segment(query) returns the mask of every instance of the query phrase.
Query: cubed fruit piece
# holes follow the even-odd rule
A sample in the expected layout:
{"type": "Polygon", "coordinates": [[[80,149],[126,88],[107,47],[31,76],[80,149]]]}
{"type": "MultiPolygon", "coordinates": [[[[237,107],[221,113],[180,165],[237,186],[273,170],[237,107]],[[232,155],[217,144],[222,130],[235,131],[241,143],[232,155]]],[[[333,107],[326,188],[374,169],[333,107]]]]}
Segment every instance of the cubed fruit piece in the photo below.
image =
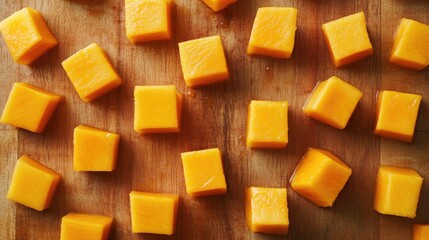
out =
{"type": "Polygon", "coordinates": [[[75,171],[113,171],[116,167],[118,147],[120,135],[118,134],[106,131],[96,128],[82,125],[78,125],[74,130],[74,154],[73,159],[75,171]]]}
{"type": "Polygon", "coordinates": [[[192,197],[197,197],[222,194],[226,193],[227,189],[222,163],[221,151],[217,148],[182,153],[181,155],[184,172],[186,189],[187,193],[192,197]]]}
{"type": "Polygon", "coordinates": [[[49,121],[58,104],[62,98],[62,96],[57,95],[28,84],[21,82],[16,82],[13,86],[0,119],[0,122],[24,129],[33,132],[38,133],[42,132],[49,121]]]}
{"type": "Polygon", "coordinates": [[[373,54],[373,50],[366,27],[365,16],[363,12],[359,12],[327,23],[322,25],[322,29],[328,46],[330,51],[331,57],[336,67],[340,67],[364,58],[373,54]]]}
{"type": "Polygon", "coordinates": [[[248,108],[247,132],[246,145],[250,148],[284,148],[288,143],[288,101],[266,101],[252,100],[248,108]]]}
{"type": "Polygon", "coordinates": [[[403,18],[397,30],[390,58],[390,62],[403,67],[417,70],[421,70],[425,68],[429,65],[429,45],[427,44],[429,41],[429,25],[424,24],[410,19],[403,18]]]}
{"type": "Polygon", "coordinates": [[[309,149],[297,167],[291,179],[291,186],[293,190],[316,205],[322,207],[331,207],[340,192],[344,187],[349,178],[352,173],[352,169],[329,151],[312,148],[309,149]]]}
{"type": "Polygon", "coordinates": [[[183,94],[176,92],[176,86],[172,85],[168,85],[166,86],[136,86],[134,92],[135,107],[134,118],[134,130],[140,134],[151,133],[158,133],[179,132],[180,130],[181,115],[183,102],[183,94]]]}
{"type": "Polygon", "coordinates": [[[297,8],[273,7],[265,7],[263,8],[259,8],[254,22],[247,50],[248,54],[262,55],[271,57],[282,58],[290,58],[294,47],[297,16],[297,8]]]}
{"type": "Polygon", "coordinates": [[[0,22],[0,31],[3,36],[14,61],[21,64],[28,65],[52,48],[56,46],[58,42],[54,35],[51,32],[48,26],[39,12],[29,7],[26,7],[22,9],[12,14],[12,15],[0,22]]]}
{"type": "Polygon", "coordinates": [[[419,109],[420,104],[422,97],[421,95],[390,91],[382,91],[378,93],[377,108],[377,117],[376,121],[375,134],[381,136],[407,142],[412,142],[419,109]]]}
{"type": "Polygon", "coordinates": [[[273,188],[251,187],[246,190],[245,199],[246,222],[250,230],[253,232],[283,235],[287,234],[289,226],[288,208],[287,201],[287,192],[286,188],[273,188]]]}
{"type": "Polygon", "coordinates": [[[49,208],[51,201],[61,177],[58,173],[25,155],[18,159],[17,161],[7,196],[8,199],[34,209],[38,211],[42,211],[49,208]]]}
{"type": "Polygon", "coordinates": [[[179,50],[183,75],[187,86],[190,87],[204,85],[227,80],[229,77],[229,73],[226,61],[223,47],[220,36],[212,36],[179,43],[179,50]]]}
{"type": "Polygon", "coordinates": [[[238,1],[236,0],[203,0],[204,3],[208,6],[214,11],[217,12],[236,2],[238,1]]]}
{"type": "Polygon", "coordinates": [[[306,115],[312,118],[336,128],[341,129],[345,128],[361,97],[362,97],[362,92],[358,89],[351,85],[334,76],[326,80],[318,83],[304,106],[303,111],[306,115]]]}
{"type": "Polygon", "coordinates": [[[428,240],[429,238],[429,224],[413,224],[413,240],[428,240]]]}
{"type": "Polygon", "coordinates": [[[107,240],[109,235],[110,230],[113,220],[113,218],[105,216],[85,214],[81,213],[70,213],[62,217],[61,226],[61,233],[60,240],[75,240],[79,239],[86,240],[84,239],[99,240],[107,240]]]}
{"type": "Polygon", "coordinates": [[[148,233],[157,234],[172,235],[175,231],[175,227],[179,202],[179,195],[175,194],[166,194],[132,191],[130,194],[131,218],[132,230],[133,233],[148,233]]]}
{"type": "Polygon", "coordinates": [[[379,169],[376,182],[376,187],[374,209],[379,213],[404,217],[415,218],[421,187],[424,179],[413,169],[387,166],[381,166],[379,169]]]}
{"type": "Polygon", "coordinates": [[[122,81],[104,50],[94,42],[87,47],[79,51],[62,62],[62,65],[77,92],[82,100],[89,102],[99,97],[121,85],[122,81]]]}
{"type": "Polygon", "coordinates": [[[133,43],[158,40],[170,39],[171,35],[171,14],[172,0],[125,0],[125,16],[126,34],[129,40],[133,43]]]}

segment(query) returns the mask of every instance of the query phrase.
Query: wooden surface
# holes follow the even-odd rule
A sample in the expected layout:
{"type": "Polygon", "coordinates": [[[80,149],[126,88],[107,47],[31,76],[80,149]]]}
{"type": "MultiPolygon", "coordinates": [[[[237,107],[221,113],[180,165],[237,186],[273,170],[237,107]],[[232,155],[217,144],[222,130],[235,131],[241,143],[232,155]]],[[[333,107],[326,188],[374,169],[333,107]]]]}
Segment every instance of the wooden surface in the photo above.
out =
{"type": "Polygon", "coordinates": [[[54,1],[20,0],[0,0],[0,20],[25,6],[40,10],[61,44],[47,53],[30,67],[21,66],[13,62],[3,40],[0,41],[0,109],[4,107],[8,94],[14,82],[23,81],[65,96],[66,101],[60,105],[43,133],[35,134],[0,124],[0,239],[59,239],[60,218],[71,211],[109,215],[115,218],[110,239],[279,239],[272,236],[250,233],[245,225],[243,193],[248,186],[287,187],[291,226],[286,239],[411,239],[411,223],[416,222],[429,222],[429,82],[429,69],[419,72],[406,70],[389,64],[387,60],[393,40],[392,36],[401,18],[406,16],[429,24],[429,2],[425,0],[364,0],[360,1],[330,0],[319,1],[315,0],[241,0],[221,13],[213,13],[199,0],[176,0],[173,15],[174,36],[172,40],[132,46],[124,34],[124,5],[122,0],[60,0],[54,1]],[[319,208],[299,196],[290,189],[288,181],[294,169],[309,146],[329,149],[353,168],[353,174],[332,208],[319,208]],[[133,131],[133,89],[135,85],[176,84],[182,93],[192,92],[196,97],[186,97],[183,118],[183,131],[179,134],[140,136],[133,131]],[[94,41],[106,50],[124,81],[124,85],[89,105],[80,100],[60,64],[65,58],[94,41]],[[263,6],[292,6],[298,8],[298,28],[295,47],[291,60],[279,60],[247,56],[245,51],[257,8],[263,6]],[[425,178],[416,220],[380,215],[372,209],[375,178],[379,164],[413,167],[425,178]],[[231,75],[231,81],[191,90],[184,83],[180,67],[177,42],[216,34],[222,36],[231,75]],[[341,131],[305,117],[300,109],[318,81],[326,79],[332,75],[336,75],[362,90],[364,94],[347,128],[341,131]],[[374,123],[375,97],[378,90],[395,90],[423,94],[423,99],[413,145],[377,138],[372,134],[374,123]],[[5,199],[16,159],[25,153],[60,173],[63,177],[49,210],[39,213],[5,199]],[[322,23],[362,10],[366,13],[369,33],[374,49],[374,56],[337,70],[332,64],[320,28],[322,23]],[[131,233],[128,193],[132,190],[179,193],[181,200],[176,234],[171,237],[131,233]],[[289,122],[289,146],[282,150],[248,150],[245,146],[247,103],[252,99],[290,101],[289,122]],[[79,124],[87,124],[120,133],[121,139],[117,171],[111,173],[90,173],[74,172],[72,166],[72,129],[79,124]],[[219,147],[223,152],[223,161],[229,193],[222,196],[192,199],[186,195],[180,157],[181,152],[208,148],[219,147]]]}

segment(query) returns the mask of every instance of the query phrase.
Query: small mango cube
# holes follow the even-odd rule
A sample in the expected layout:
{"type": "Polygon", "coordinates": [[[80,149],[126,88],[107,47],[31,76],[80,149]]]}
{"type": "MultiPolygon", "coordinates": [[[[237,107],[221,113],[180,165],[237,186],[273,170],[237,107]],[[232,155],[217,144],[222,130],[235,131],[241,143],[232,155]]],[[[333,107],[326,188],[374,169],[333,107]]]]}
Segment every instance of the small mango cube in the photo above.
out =
{"type": "Polygon", "coordinates": [[[186,190],[191,197],[198,197],[223,194],[226,193],[227,189],[222,163],[221,151],[217,148],[213,148],[211,149],[181,153],[182,162],[184,171],[186,190]]]}
{"type": "Polygon", "coordinates": [[[16,82],[13,86],[0,119],[1,123],[9,124],[16,127],[28,130],[32,132],[39,133],[43,131],[50,119],[58,104],[61,100],[62,96],[57,95],[28,84],[21,82],[16,82]]]}
{"type": "Polygon", "coordinates": [[[286,188],[273,188],[251,187],[246,190],[245,199],[246,222],[249,228],[252,232],[285,235],[287,234],[289,226],[288,208],[287,199],[287,192],[286,188]]]}
{"type": "Polygon", "coordinates": [[[351,85],[334,76],[326,80],[318,83],[303,108],[303,112],[308,116],[312,118],[336,128],[341,129],[345,128],[361,97],[362,97],[362,92],[358,89],[351,85]]]}
{"type": "Polygon", "coordinates": [[[94,215],[79,213],[70,213],[62,217],[61,226],[61,231],[60,240],[73,240],[80,239],[103,240],[107,240],[109,236],[110,229],[113,222],[113,218],[105,216],[98,215],[94,215]]]}
{"type": "Polygon", "coordinates": [[[229,73],[226,61],[223,47],[220,36],[212,36],[179,43],[179,50],[183,75],[187,86],[190,87],[204,85],[227,80],[229,77],[229,73]]]}
{"type": "Polygon", "coordinates": [[[417,70],[421,70],[425,68],[429,65],[429,45],[427,44],[429,40],[429,25],[424,24],[414,20],[403,18],[397,30],[390,58],[390,62],[403,67],[417,70]]]}
{"type": "Polygon", "coordinates": [[[248,108],[247,132],[246,143],[247,147],[252,148],[284,148],[288,143],[288,101],[266,101],[252,100],[248,108]]]}
{"type": "Polygon", "coordinates": [[[425,240],[429,239],[429,224],[413,224],[413,240],[425,240]]]}
{"type": "Polygon", "coordinates": [[[179,195],[175,194],[148,193],[144,192],[132,191],[130,194],[131,218],[132,228],[132,233],[148,233],[157,234],[172,235],[175,231],[175,227],[179,202],[179,195]]]}
{"type": "Polygon", "coordinates": [[[258,9],[256,17],[253,26],[247,50],[248,54],[262,55],[270,57],[283,58],[290,58],[294,47],[297,17],[297,8],[275,7],[264,7],[258,9]]]}
{"type": "Polygon", "coordinates": [[[341,67],[369,56],[373,54],[373,50],[366,27],[365,16],[363,12],[360,12],[323,24],[322,29],[328,46],[330,51],[331,57],[336,67],[341,67]]]}
{"type": "Polygon", "coordinates": [[[73,159],[75,171],[112,171],[116,169],[118,147],[120,135],[118,134],[106,131],[96,128],[82,125],[78,125],[74,130],[74,154],[73,159]]]}
{"type": "Polygon", "coordinates": [[[312,148],[309,149],[297,167],[291,179],[291,186],[293,190],[303,197],[320,207],[331,207],[339,194],[344,187],[349,178],[352,173],[352,169],[329,151],[312,148]]]}
{"type": "Polygon", "coordinates": [[[25,155],[18,159],[13,173],[11,183],[7,195],[7,199],[11,200],[38,211],[42,211],[49,208],[51,201],[61,177],[58,173],[25,155]]]}
{"type": "Polygon", "coordinates": [[[99,97],[121,85],[122,81],[111,62],[105,51],[94,42],[87,47],[79,51],[62,62],[62,65],[77,92],[82,100],[89,102],[99,97]]]}
{"type": "Polygon", "coordinates": [[[407,142],[412,142],[419,109],[420,103],[422,99],[421,95],[390,91],[382,91],[378,93],[377,108],[377,117],[376,121],[375,134],[381,136],[407,142]]]}
{"type": "Polygon", "coordinates": [[[415,218],[423,179],[414,169],[385,166],[381,166],[379,169],[376,182],[376,188],[374,205],[374,209],[379,213],[404,217],[415,218]]]}
{"type": "Polygon", "coordinates": [[[183,102],[183,94],[176,92],[176,86],[172,85],[168,85],[166,86],[136,86],[134,92],[135,107],[134,120],[134,130],[140,134],[151,133],[156,133],[179,132],[180,130],[181,115],[183,102]]]}
{"type": "Polygon", "coordinates": [[[0,31],[3,36],[14,61],[21,64],[28,65],[52,48],[59,44],[57,40],[50,30],[48,26],[39,12],[29,7],[26,7],[22,9],[12,14],[12,15],[0,22],[0,31]]]}
{"type": "Polygon", "coordinates": [[[203,0],[204,3],[208,6],[214,11],[217,12],[236,2],[238,1],[236,0],[203,0]]]}

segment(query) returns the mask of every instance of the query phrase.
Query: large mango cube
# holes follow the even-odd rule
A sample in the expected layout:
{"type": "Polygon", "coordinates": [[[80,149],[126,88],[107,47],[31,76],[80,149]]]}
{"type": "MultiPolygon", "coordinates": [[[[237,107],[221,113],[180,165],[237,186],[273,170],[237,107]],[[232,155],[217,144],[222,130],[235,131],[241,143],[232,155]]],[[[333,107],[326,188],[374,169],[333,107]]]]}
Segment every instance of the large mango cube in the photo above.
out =
{"type": "Polygon", "coordinates": [[[192,197],[198,197],[223,194],[227,191],[227,187],[223,170],[221,151],[217,148],[182,153],[181,155],[184,172],[186,188],[187,193],[192,197]]]}
{"type": "Polygon", "coordinates": [[[107,240],[109,236],[110,229],[113,222],[113,218],[105,216],[98,215],[94,215],[79,213],[70,213],[62,217],[61,226],[61,231],[60,240],[73,240],[80,239],[103,240],[107,240]]]}
{"type": "Polygon", "coordinates": [[[208,6],[214,11],[217,12],[236,2],[238,0],[203,0],[204,3],[208,6]]]}
{"type": "Polygon", "coordinates": [[[423,179],[414,169],[385,166],[381,166],[379,169],[376,182],[376,188],[374,205],[374,209],[379,213],[404,217],[415,218],[423,179]]]}
{"type": "Polygon", "coordinates": [[[134,130],[140,134],[151,133],[158,133],[179,132],[180,130],[181,115],[183,102],[183,94],[176,92],[176,86],[172,85],[166,86],[136,86],[134,92],[135,107],[134,118],[134,130]]]}
{"type": "Polygon", "coordinates": [[[92,43],[87,47],[79,51],[62,62],[62,65],[77,92],[82,100],[89,102],[99,97],[121,85],[122,81],[106,53],[102,48],[95,43],[92,43]]]}
{"type": "Polygon", "coordinates": [[[204,85],[227,80],[229,77],[229,73],[226,61],[223,47],[220,36],[212,36],[179,43],[179,50],[183,75],[187,86],[190,87],[204,85]]]}
{"type": "Polygon", "coordinates": [[[157,234],[172,235],[175,231],[175,227],[179,202],[179,195],[175,194],[166,194],[132,191],[130,194],[131,218],[132,230],[133,233],[148,233],[157,234]]]}
{"type": "Polygon", "coordinates": [[[405,93],[393,91],[382,91],[378,93],[377,108],[377,117],[376,121],[375,134],[381,136],[407,142],[412,142],[420,104],[422,97],[421,95],[405,93]]]}
{"type": "Polygon", "coordinates": [[[289,226],[288,208],[287,199],[287,192],[286,188],[273,188],[251,187],[246,190],[245,199],[246,222],[250,230],[253,232],[283,235],[287,234],[289,226]]]}
{"type": "Polygon", "coordinates": [[[11,200],[38,211],[42,211],[49,208],[51,201],[61,177],[58,173],[25,155],[18,159],[12,177],[11,183],[7,195],[7,199],[11,200]]]}
{"type": "Polygon", "coordinates": [[[13,86],[0,119],[1,123],[9,124],[16,127],[28,130],[32,132],[39,133],[43,131],[50,119],[58,104],[61,100],[62,96],[57,95],[28,84],[21,82],[16,82],[13,86]]]}
{"type": "Polygon", "coordinates": [[[120,135],[118,134],[106,131],[96,128],[83,125],[79,125],[74,130],[74,154],[73,158],[74,168],[75,171],[112,171],[116,169],[118,147],[120,135]]]}
{"type": "Polygon", "coordinates": [[[288,101],[266,101],[252,100],[248,108],[247,132],[246,143],[247,147],[252,148],[284,148],[288,143],[288,101]]]}
{"type": "Polygon", "coordinates": [[[333,62],[336,67],[340,67],[372,55],[373,51],[372,45],[369,38],[366,25],[364,12],[360,12],[323,24],[322,28],[333,62]]]}
{"type": "Polygon", "coordinates": [[[29,7],[26,7],[22,9],[12,14],[12,15],[0,22],[0,31],[3,36],[14,61],[21,64],[28,65],[59,43],[50,30],[48,26],[39,12],[29,7]]]}
{"type": "Polygon", "coordinates": [[[349,178],[352,173],[352,169],[329,151],[312,148],[309,149],[297,167],[291,179],[291,186],[293,190],[316,205],[322,207],[331,207],[340,192],[344,187],[349,178]]]}
{"type": "Polygon", "coordinates": [[[413,224],[413,240],[425,240],[429,239],[429,224],[413,224]]]}
{"type": "Polygon", "coordinates": [[[297,17],[297,8],[273,7],[264,7],[258,9],[256,17],[253,26],[247,50],[248,54],[262,55],[271,57],[282,58],[290,58],[294,47],[297,17]]]}
{"type": "Polygon", "coordinates": [[[429,65],[429,45],[427,44],[429,40],[429,25],[424,24],[410,19],[403,18],[397,30],[390,58],[390,62],[403,67],[417,70],[421,70],[425,68],[429,65]]]}
{"type": "Polygon", "coordinates": [[[312,118],[336,128],[341,129],[345,128],[361,97],[362,97],[362,92],[358,89],[351,85],[334,76],[317,84],[307,101],[302,111],[308,116],[312,118]]]}

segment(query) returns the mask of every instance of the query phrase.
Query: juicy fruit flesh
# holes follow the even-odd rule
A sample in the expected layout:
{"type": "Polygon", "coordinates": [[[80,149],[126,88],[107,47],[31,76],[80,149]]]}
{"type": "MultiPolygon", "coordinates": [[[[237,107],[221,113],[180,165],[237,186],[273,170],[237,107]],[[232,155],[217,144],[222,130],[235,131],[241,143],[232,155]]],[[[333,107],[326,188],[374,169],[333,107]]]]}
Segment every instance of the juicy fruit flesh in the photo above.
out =
{"type": "Polygon", "coordinates": [[[237,2],[237,0],[203,0],[204,3],[208,6],[214,11],[216,12],[221,10],[225,8],[231,4],[237,2]]]}
{"type": "Polygon", "coordinates": [[[61,229],[61,235],[60,240],[90,239],[99,240],[107,240],[113,220],[111,217],[102,216],[98,215],[93,215],[78,213],[70,213],[62,218],[61,229]]]}

